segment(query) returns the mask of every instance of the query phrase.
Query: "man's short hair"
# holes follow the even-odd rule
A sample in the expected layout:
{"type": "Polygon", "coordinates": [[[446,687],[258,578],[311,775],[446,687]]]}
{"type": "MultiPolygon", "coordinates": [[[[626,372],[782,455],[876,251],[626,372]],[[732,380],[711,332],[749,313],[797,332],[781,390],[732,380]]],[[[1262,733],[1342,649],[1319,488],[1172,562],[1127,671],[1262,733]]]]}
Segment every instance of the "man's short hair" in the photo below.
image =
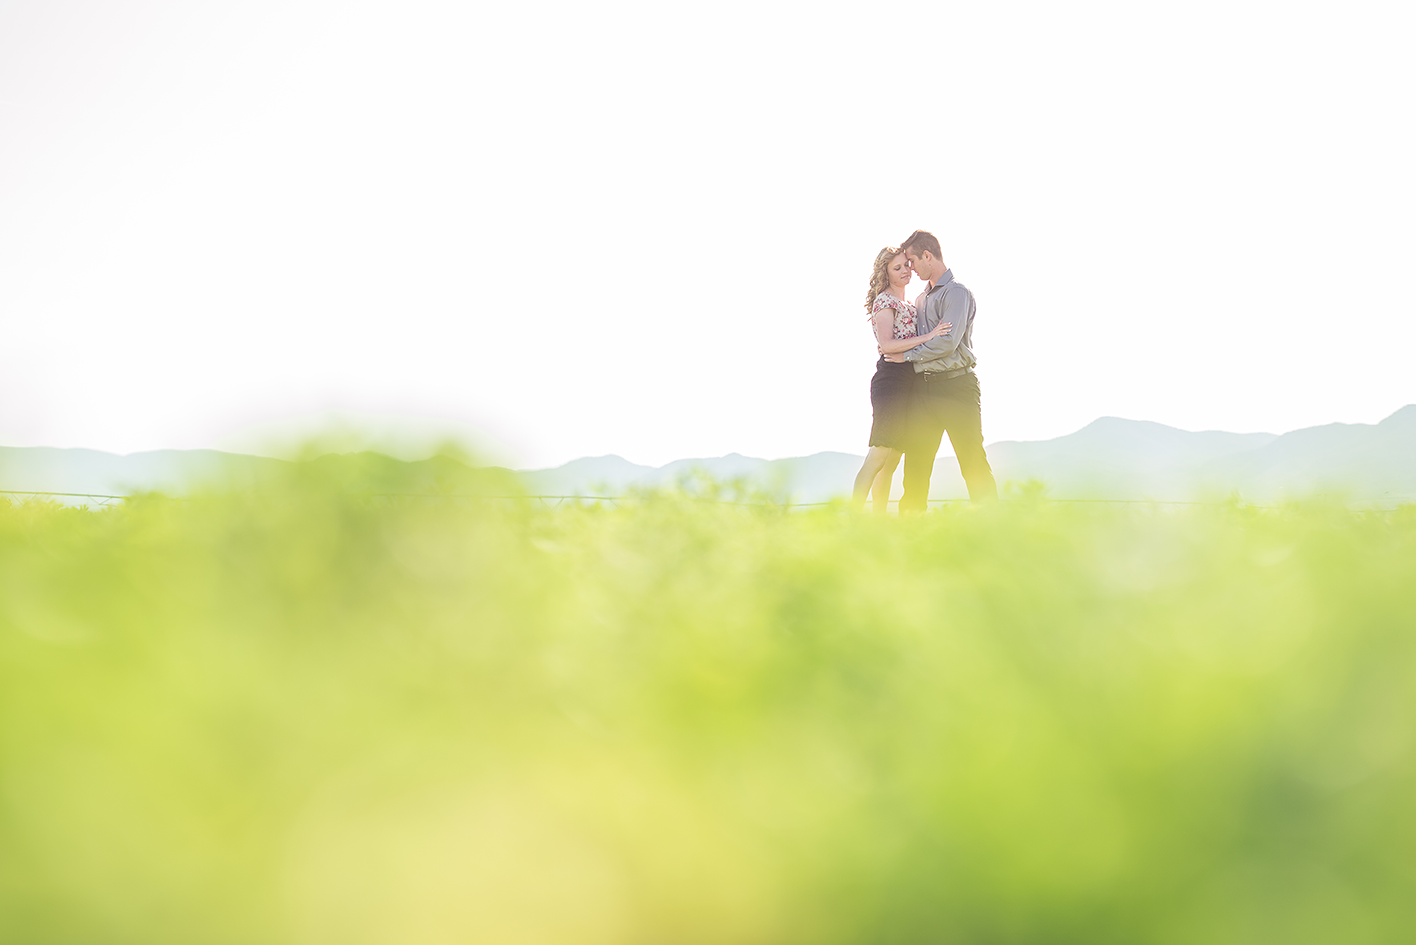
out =
{"type": "Polygon", "coordinates": [[[930,253],[935,260],[941,260],[942,253],[939,241],[933,234],[922,230],[916,230],[900,246],[900,253],[913,253],[916,257],[921,256],[926,251],[930,253]]]}

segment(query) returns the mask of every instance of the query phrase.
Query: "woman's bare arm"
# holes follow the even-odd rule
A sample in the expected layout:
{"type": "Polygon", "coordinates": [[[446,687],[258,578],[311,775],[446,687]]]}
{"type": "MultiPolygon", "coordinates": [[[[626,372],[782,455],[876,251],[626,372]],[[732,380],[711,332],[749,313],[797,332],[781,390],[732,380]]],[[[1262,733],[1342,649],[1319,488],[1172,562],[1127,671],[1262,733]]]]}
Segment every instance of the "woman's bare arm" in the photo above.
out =
{"type": "Polygon", "coordinates": [[[893,310],[886,308],[872,316],[874,330],[880,352],[884,354],[898,354],[922,344],[950,330],[953,325],[940,323],[928,334],[901,339],[892,339],[894,320],[893,310]]]}

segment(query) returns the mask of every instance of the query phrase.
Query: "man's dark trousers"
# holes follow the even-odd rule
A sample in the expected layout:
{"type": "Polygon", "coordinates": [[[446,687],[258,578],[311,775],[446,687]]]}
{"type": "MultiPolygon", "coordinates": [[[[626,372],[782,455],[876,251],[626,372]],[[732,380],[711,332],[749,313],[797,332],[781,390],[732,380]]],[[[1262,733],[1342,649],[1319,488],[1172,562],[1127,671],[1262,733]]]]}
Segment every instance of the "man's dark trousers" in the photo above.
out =
{"type": "Polygon", "coordinates": [[[906,451],[904,459],[904,492],[899,507],[901,511],[925,511],[932,471],[944,432],[948,433],[972,502],[997,500],[997,486],[985,453],[981,428],[980,387],[975,374],[969,371],[952,377],[923,373],[917,377],[914,442],[906,451]]]}

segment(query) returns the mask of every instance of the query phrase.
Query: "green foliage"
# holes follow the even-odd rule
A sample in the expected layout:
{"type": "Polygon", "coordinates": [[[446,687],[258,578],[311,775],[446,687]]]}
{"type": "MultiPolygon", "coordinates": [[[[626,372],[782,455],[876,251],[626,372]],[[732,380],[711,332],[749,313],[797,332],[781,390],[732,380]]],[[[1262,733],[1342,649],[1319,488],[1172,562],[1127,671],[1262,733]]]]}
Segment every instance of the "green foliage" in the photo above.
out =
{"type": "Polygon", "coordinates": [[[1107,943],[1390,942],[1416,925],[1416,514],[1365,515],[1321,507],[1266,513],[1235,507],[1172,512],[1024,502],[896,520],[827,510],[791,513],[650,496],[621,508],[413,502],[342,496],[314,471],[282,492],[173,501],[152,496],[99,512],[32,504],[0,508],[0,940],[30,943],[573,943],[1107,943]]]}

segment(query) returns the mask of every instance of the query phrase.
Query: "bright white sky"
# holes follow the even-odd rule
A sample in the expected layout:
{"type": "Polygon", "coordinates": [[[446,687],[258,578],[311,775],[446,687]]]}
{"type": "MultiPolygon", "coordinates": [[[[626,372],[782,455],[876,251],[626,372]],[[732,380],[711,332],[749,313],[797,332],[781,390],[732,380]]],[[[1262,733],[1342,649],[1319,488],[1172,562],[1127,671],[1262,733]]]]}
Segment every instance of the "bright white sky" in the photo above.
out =
{"type": "Polygon", "coordinates": [[[942,238],[945,260],[979,300],[975,334],[987,440],[1053,438],[1109,414],[1198,429],[1277,432],[1334,421],[1373,423],[1416,398],[1416,320],[1411,261],[1416,250],[1416,8],[1408,3],[1150,3],[786,4],[127,2],[0,2],[0,445],[84,446],[121,452],[167,447],[251,448],[336,414],[358,424],[472,434],[500,461],[535,467],[612,452],[644,464],[734,452],[770,458],[866,447],[874,349],[861,307],[873,254],[922,226],[942,238]]]}

